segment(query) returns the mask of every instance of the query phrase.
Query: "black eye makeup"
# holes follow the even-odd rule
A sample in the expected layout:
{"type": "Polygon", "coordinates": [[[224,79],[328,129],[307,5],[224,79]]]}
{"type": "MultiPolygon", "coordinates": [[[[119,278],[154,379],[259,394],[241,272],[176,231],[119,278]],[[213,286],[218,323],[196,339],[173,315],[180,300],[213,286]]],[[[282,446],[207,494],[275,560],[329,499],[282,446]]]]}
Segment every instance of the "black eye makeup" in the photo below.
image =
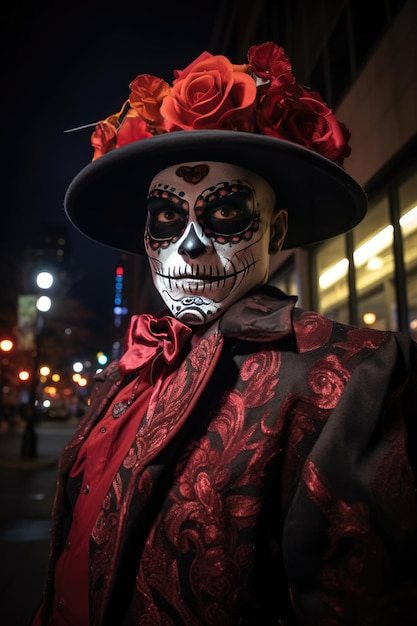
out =
{"type": "Polygon", "coordinates": [[[180,236],[187,224],[189,212],[188,207],[188,203],[183,199],[164,189],[162,190],[157,189],[150,192],[147,203],[148,217],[148,231],[151,237],[156,240],[165,240],[180,236]]]}
{"type": "MultiPolygon", "coordinates": [[[[259,213],[256,207],[256,198],[254,189],[246,183],[237,181],[224,181],[203,191],[197,199],[194,207],[196,218],[206,236],[221,244],[234,244],[244,240],[249,241],[259,229],[259,213]]],[[[152,248],[166,248],[169,244],[178,240],[184,232],[189,221],[189,204],[184,197],[184,192],[178,193],[174,188],[164,185],[153,189],[149,194],[147,204],[148,213],[147,230],[152,248]]]]}
{"type": "Polygon", "coordinates": [[[195,209],[197,218],[207,236],[236,236],[240,239],[239,235],[252,227],[257,218],[257,214],[255,208],[255,199],[253,190],[245,184],[237,183],[223,183],[218,187],[210,189],[198,198],[195,209]]]}

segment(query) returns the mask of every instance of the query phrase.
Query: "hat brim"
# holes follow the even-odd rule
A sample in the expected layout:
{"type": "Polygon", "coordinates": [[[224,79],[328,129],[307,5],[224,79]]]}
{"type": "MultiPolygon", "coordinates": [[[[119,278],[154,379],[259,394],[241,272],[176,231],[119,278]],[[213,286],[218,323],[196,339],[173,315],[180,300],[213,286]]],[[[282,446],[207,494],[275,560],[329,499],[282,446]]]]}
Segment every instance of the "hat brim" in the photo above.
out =
{"type": "Polygon", "coordinates": [[[86,236],[107,246],[135,254],[144,254],[143,236],[147,217],[146,200],[151,179],[161,170],[179,163],[216,161],[229,163],[249,169],[267,180],[274,189],[277,197],[277,207],[287,209],[289,225],[283,248],[289,249],[323,241],[350,230],[361,221],[367,211],[367,197],[362,187],[339,166],[310,150],[291,142],[245,132],[216,130],[172,132],[135,142],[114,150],[86,166],[70,183],[64,201],[64,208],[72,224],[86,236]]]}

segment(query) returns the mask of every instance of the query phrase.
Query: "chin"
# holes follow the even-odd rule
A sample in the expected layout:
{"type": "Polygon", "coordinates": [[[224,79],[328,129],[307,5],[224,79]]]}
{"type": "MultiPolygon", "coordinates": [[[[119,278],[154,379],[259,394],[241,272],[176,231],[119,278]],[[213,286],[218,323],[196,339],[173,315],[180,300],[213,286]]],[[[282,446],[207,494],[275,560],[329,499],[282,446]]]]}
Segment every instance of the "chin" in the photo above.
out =
{"type": "Polygon", "coordinates": [[[198,326],[207,324],[219,317],[223,310],[224,309],[216,310],[206,310],[191,307],[177,312],[173,311],[174,316],[181,322],[190,326],[198,326]]]}

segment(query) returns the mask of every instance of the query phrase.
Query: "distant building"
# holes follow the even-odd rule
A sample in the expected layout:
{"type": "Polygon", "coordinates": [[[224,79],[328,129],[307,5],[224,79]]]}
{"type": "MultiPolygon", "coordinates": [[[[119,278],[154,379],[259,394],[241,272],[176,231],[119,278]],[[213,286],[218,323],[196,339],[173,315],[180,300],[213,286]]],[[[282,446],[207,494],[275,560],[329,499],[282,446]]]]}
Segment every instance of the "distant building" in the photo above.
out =
{"type": "Polygon", "coordinates": [[[64,278],[63,272],[67,273],[70,261],[70,245],[67,225],[55,223],[48,223],[46,224],[40,224],[31,239],[31,245],[27,252],[30,257],[32,268],[35,272],[40,268],[49,268],[53,273],[57,272],[64,278]]]}

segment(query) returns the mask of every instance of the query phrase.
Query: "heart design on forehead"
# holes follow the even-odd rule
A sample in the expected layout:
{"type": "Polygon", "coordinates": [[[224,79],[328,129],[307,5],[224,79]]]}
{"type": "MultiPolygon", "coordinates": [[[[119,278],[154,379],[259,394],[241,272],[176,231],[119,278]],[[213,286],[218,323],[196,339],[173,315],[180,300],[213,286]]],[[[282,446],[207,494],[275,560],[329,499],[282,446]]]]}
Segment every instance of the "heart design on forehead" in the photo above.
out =
{"type": "Polygon", "coordinates": [[[209,171],[209,167],[205,164],[200,164],[196,166],[183,166],[179,167],[176,171],[176,175],[179,177],[184,178],[185,181],[193,184],[197,184],[204,178],[208,175],[209,171]]]}

